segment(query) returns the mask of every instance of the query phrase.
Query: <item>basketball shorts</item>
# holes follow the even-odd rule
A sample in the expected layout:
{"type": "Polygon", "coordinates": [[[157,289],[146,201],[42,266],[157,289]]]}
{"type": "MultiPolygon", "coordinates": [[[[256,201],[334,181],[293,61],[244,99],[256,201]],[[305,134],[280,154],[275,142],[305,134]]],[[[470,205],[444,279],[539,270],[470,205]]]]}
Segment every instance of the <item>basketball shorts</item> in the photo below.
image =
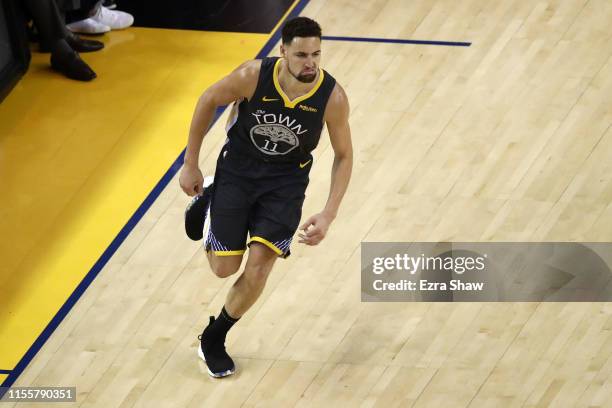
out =
{"type": "Polygon", "coordinates": [[[280,257],[285,258],[290,255],[290,247],[301,217],[306,188],[309,181],[308,174],[313,160],[303,167],[298,163],[276,163],[266,162],[233,152],[226,144],[218,159],[210,206],[210,226],[205,243],[206,251],[212,250],[216,256],[242,255],[251,243],[258,242],[268,247],[280,257]]]}

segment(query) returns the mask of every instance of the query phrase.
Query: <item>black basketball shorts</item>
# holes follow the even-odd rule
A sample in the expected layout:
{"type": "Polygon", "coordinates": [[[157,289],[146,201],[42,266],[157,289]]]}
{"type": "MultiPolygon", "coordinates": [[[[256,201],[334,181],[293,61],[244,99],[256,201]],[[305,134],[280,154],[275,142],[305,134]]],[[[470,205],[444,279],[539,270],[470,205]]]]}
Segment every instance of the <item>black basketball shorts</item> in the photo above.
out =
{"type": "Polygon", "coordinates": [[[298,163],[272,163],[235,153],[226,145],[221,152],[217,164],[210,207],[210,227],[205,242],[206,251],[212,250],[215,255],[220,256],[242,255],[252,242],[258,242],[268,247],[280,257],[285,258],[289,256],[293,237],[299,225],[312,160],[305,165],[298,163]]]}

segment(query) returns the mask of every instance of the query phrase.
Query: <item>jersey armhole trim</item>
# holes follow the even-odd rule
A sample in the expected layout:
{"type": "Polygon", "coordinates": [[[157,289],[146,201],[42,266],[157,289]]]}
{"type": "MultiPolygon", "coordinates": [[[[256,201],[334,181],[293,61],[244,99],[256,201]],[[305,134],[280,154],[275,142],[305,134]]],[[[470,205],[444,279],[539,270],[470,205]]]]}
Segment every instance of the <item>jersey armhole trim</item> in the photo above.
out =
{"type": "Polygon", "coordinates": [[[259,71],[257,83],[256,87],[253,94],[250,99],[245,97],[244,99],[248,102],[252,102],[256,100],[260,90],[263,85],[263,78],[265,74],[264,69],[264,64],[266,57],[261,59],[260,71],[259,71]]]}

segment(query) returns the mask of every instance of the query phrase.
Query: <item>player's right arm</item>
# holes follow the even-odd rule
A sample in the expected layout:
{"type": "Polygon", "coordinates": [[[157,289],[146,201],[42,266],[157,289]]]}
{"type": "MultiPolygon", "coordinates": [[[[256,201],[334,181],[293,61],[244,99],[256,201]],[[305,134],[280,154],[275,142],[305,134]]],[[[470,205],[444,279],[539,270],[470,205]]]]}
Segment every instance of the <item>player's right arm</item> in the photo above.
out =
{"type": "Polygon", "coordinates": [[[239,99],[244,98],[250,99],[254,93],[256,88],[262,60],[250,60],[241,65],[228,75],[208,88],[200,97],[196,106],[191,123],[183,167],[179,178],[180,186],[186,194],[192,196],[202,192],[203,177],[199,167],[199,154],[204,137],[211,124],[217,107],[229,104],[239,99]]]}

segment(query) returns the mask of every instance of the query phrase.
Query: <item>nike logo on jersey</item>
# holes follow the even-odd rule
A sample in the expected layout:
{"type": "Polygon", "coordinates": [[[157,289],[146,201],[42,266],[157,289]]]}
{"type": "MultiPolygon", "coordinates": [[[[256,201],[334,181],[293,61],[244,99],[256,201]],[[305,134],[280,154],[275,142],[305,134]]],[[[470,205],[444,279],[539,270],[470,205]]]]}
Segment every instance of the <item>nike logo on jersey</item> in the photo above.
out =
{"type": "Polygon", "coordinates": [[[262,101],[267,102],[279,101],[279,99],[277,98],[269,98],[265,96],[262,99],[262,101]]]}
{"type": "Polygon", "coordinates": [[[300,168],[303,168],[308,165],[311,161],[311,160],[306,161],[308,162],[302,163],[299,164],[300,168]]]}

